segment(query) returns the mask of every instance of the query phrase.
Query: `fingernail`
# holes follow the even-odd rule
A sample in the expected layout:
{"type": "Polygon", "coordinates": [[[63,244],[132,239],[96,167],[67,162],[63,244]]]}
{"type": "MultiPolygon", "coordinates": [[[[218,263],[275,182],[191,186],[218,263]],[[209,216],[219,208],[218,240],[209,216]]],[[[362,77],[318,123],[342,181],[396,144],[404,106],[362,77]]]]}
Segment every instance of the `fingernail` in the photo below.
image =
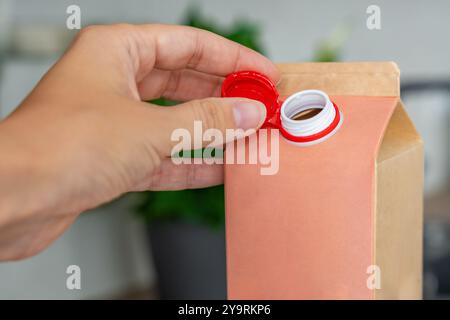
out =
{"type": "Polygon", "coordinates": [[[235,104],[233,111],[235,123],[236,127],[244,129],[257,128],[263,124],[266,116],[266,108],[263,103],[255,100],[238,100],[235,104]]]}

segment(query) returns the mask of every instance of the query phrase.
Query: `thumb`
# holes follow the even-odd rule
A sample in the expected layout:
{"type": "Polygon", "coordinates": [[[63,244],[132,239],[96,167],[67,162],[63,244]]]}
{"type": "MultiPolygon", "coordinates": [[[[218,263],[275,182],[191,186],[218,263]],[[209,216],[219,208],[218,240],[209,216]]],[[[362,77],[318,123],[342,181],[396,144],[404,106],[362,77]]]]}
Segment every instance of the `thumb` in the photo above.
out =
{"type": "MultiPolygon", "coordinates": [[[[198,144],[194,146],[194,137],[199,134],[199,130],[200,124],[202,133],[209,129],[218,129],[222,134],[224,144],[231,136],[225,134],[226,129],[243,129],[245,137],[253,132],[248,129],[258,129],[264,122],[266,115],[266,109],[263,103],[253,100],[242,98],[206,98],[208,99],[194,100],[172,107],[159,108],[155,121],[161,125],[158,135],[159,137],[158,142],[161,151],[168,156],[172,147],[179,142],[173,139],[173,134],[175,130],[180,129],[190,135],[194,149],[200,146],[198,144]]],[[[206,140],[202,139],[201,146],[204,147],[212,143],[206,140]]],[[[230,139],[237,139],[236,135],[230,139]]]]}

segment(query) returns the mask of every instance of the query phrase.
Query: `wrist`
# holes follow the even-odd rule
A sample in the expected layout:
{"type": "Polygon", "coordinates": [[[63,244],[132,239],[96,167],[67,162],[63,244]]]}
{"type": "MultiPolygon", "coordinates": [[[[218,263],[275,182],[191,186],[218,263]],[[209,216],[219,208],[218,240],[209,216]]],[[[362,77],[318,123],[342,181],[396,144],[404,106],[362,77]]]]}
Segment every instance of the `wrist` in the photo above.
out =
{"type": "Polygon", "coordinates": [[[26,142],[22,139],[21,135],[16,133],[2,124],[0,126],[0,151],[1,155],[0,166],[0,225],[22,219],[46,210],[51,206],[50,191],[48,188],[48,171],[41,156],[28,147],[26,142]]]}

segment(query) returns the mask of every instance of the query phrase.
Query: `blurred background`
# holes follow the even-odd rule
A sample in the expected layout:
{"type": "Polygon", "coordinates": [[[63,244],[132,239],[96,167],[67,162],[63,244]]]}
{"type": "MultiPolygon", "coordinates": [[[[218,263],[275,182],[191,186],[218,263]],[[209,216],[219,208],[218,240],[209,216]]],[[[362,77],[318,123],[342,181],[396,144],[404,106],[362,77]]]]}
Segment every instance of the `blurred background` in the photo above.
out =
{"type": "MultiPolygon", "coordinates": [[[[402,72],[402,95],[408,110],[425,142],[426,160],[425,203],[424,298],[450,298],[450,187],[449,183],[450,131],[450,42],[446,40],[450,29],[450,2],[445,0],[426,1],[306,0],[285,1],[239,0],[219,1],[157,0],[69,0],[0,0],[0,118],[7,116],[21,101],[64,50],[77,31],[66,29],[67,7],[74,4],[81,7],[81,26],[102,23],[168,23],[187,24],[213,31],[262,52],[276,62],[307,61],[391,60],[398,63],[402,72]],[[368,6],[374,4],[381,8],[381,30],[369,30],[366,25],[368,6]]],[[[0,263],[0,299],[48,299],[134,298],[143,299],[172,298],[226,298],[225,276],[223,187],[216,187],[205,190],[133,194],[82,215],[70,229],[49,248],[38,256],[23,261],[0,263]],[[66,289],[67,269],[71,264],[81,267],[81,290],[66,289]]],[[[159,100],[159,104],[171,104],[171,101],[159,100]]]]}

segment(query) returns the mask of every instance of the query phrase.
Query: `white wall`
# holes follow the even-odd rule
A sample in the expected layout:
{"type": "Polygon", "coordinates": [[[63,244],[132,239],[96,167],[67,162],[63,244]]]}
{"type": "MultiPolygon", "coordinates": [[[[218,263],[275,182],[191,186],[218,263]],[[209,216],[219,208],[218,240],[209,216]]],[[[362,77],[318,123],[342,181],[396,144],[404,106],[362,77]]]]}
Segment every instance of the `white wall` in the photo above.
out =
{"type": "Polygon", "coordinates": [[[15,0],[14,20],[20,23],[50,23],[61,27],[65,26],[65,9],[70,4],[77,4],[81,7],[83,23],[138,22],[155,22],[178,23],[190,3],[200,4],[204,13],[221,23],[228,23],[239,17],[259,22],[263,25],[264,42],[267,46],[270,57],[277,61],[293,61],[310,59],[312,50],[318,41],[329,35],[335,26],[344,21],[352,25],[353,31],[346,47],[344,59],[349,60],[393,60],[398,62],[405,76],[425,76],[448,75],[450,68],[449,58],[450,42],[446,41],[450,27],[448,15],[450,11],[450,1],[442,0],[424,1],[390,0],[309,0],[305,1],[234,0],[223,1],[201,0],[134,0],[122,1],[100,0],[43,0],[37,1],[15,0]],[[369,31],[366,27],[366,7],[371,4],[376,4],[381,7],[382,27],[381,31],[369,31]]]}

